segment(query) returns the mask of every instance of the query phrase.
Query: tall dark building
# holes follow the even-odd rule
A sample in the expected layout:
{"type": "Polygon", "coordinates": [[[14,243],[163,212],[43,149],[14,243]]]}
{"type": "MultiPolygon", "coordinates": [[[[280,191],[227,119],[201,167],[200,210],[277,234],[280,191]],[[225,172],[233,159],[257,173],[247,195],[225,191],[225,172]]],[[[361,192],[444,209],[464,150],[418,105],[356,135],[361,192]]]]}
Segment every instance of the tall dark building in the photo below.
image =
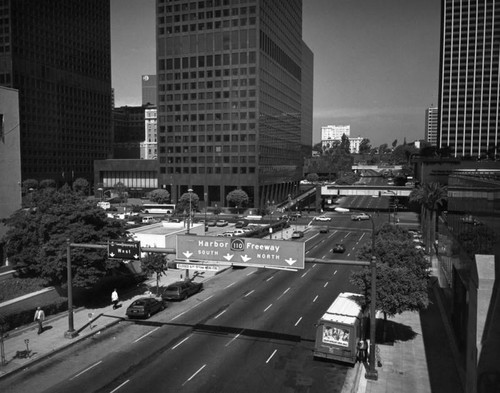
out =
{"type": "Polygon", "coordinates": [[[69,182],[78,177],[83,177],[91,181],[93,177],[93,160],[109,158],[111,150],[111,109],[110,12],[109,0],[0,0],[0,85],[19,90],[19,104],[22,178],[53,179],[60,183],[69,182]]]}
{"type": "Polygon", "coordinates": [[[302,41],[302,1],[226,0],[175,1],[157,0],[157,41],[159,181],[161,186],[170,189],[174,201],[190,188],[210,205],[227,205],[226,194],[239,187],[248,193],[252,206],[262,206],[268,201],[279,201],[294,193],[302,176],[304,144],[312,143],[312,82],[313,54],[302,41]]]}
{"type": "Polygon", "coordinates": [[[157,100],[157,75],[142,75],[141,85],[142,95],[142,105],[151,105],[156,106],[157,100]]]}
{"type": "Polygon", "coordinates": [[[474,1],[470,0],[442,0],[441,57],[439,104],[440,117],[438,143],[438,148],[449,148],[452,155],[456,157],[465,156],[482,156],[494,153],[499,143],[499,107],[500,97],[499,78],[500,2],[493,0],[474,1]]]}

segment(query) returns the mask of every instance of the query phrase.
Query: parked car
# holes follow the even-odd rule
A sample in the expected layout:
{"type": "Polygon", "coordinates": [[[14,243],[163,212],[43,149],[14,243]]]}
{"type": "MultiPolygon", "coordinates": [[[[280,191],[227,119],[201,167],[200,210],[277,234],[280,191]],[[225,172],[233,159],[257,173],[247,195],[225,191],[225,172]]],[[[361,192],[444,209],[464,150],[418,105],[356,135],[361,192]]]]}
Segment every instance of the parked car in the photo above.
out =
{"type": "Polygon", "coordinates": [[[471,224],[475,226],[480,225],[481,225],[481,222],[475,218],[471,215],[467,215],[463,217],[462,216],[461,221],[466,224],[471,224]]]}
{"type": "Polygon", "coordinates": [[[331,217],[322,216],[318,216],[314,218],[316,219],[314,220],[319,221],[331,221],[331,217]]]}
{"type": "Polygon", "coordinates": [[[294,231],[292,234],[292,239],[296,239],[304,237],[304,232],[300,231],[294,231]]]}
{"type": "Polygon", "coordinates": [[[162,300],[183,300],[192,295],[196,293],[201,291],[203,287],[203,283],[198,283],[191,281],[179,281],[170,285],[163,291],[162,296],[162,300]]]}
{"type": "Polygon", "coordinates": [[[209,220],[208,222],[207,220],[206,226],[209,227],[215,227],[216,225],[216,220],[209,220]]]}
{"type": "Polygon", "coordinates": [[[325,226],[321,227],[320,226],[319,232],[322,233],[328,233],[329,231],[329,227],[325,226]]]}
{"type": "Polygon", "coordinates": [[[357,213],[359,214],[355,214],[351,215],[351,220],[355,221],[368,220],[370,219],[370,216],[368,214],[364,213],[357,213]]]}
{"type": "Polygon", "coordinates": [[[247,226],[249,222],[246,220],[240,220],[235,223],[235,228],[243,228],[247,226]]]}
{"type": "Polygon", "coordinates": [[[228,225],[228,221],[221,219],[222,220],[217,220],[216,222],[216,226],[219,227],[227,226],[228,225]]]}
{"type": "Polygon", "coordinates": [[[233,234],[233,236],[241,236],[245,234],[246,232],[242,229],[236,229],[232,232],[233,234]]]}
{"type": "Polygon", "coordinates": [[[337,243],[333,249],[333,253],[344,253],[346,250],[344,245],[340,243],[338,245],[337,243]]]}
{"type": "Polygon", "coordinates": [[[157,298],[147,297],[136,299],[127,309],[126,314],[128,318],[148,318],[155,313],[159,312],[165,308],[164,302],[156,299],[157,298]]]}

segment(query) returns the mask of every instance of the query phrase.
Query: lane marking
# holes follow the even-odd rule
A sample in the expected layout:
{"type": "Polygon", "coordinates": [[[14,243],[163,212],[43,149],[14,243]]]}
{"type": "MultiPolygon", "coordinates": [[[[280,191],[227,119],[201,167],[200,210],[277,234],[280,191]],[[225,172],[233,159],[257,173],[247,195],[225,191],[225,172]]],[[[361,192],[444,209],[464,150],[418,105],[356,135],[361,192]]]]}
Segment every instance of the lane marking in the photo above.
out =
{"type": "Polygon", "coordinates": [[[277,349],[274,350],[274,351],[267,360],[266,363],[266,364],[270,362],[268,361],[270,361],[277,351],[277,349]]]}
{"type": "Polygon", "coordinates": [[[172,320],[174,320],[191,310],[197,307],[203,303],[204,302],[212,298],[215,295],[212,295],[207,298],[202,300],[201,302],[194,305],[189,309],[185,311],[184,311],[171,319],[172,320]]]}
{"type": "Polygon", "coordinates": [[[271,304],[263,311],[265,312],[273,305],[271,304]]]}
{"type": "Polygon", "coordinates": [[[298,324],[299,324],[302,319],[302,317],[300,317],[295,324],[296,327],[298,324]]]}
{"type": "Polygon", "coordinates": [[[318,295],[315,295],[317,296],[313,299],[313,303],[318,299],[318,295]]]}
{"type": "Polygon", "coordinates": [[[329,284],[328,283],[327,281],[324,285],[324,288],[327,288],[325,287],[329,284]]]}
{"type": "Polygon", "coordinates": [[[213,318],[216,319],[220,316],[226,312],[226,310],[223,310],[223,311],[218,314],[218,315],[213,318]]]}
{"type": "Polygon", "coordinates": [[[161,327],[156,327],[156,328],[140,337],[134,341],[132,342],[135,343],[139,341],[148,336],[160,328],[161,327]]]}
{"type": "Polygon", "coordinates": [[[308,269],[306,272],[305,271],[301,277],[302,279],[309,271],[308,269]]]}
{"type": "Polygon", "coordinates": [[[205,364],[197,371],[189,378],[183,383],[183,385],[188,382],[190,381],[200,372],[206,367],[206,364],[205,364]]]}
{"type": "Polygon", "coordinates": [[[253,293],[254,292],[256,291],[254,290],[252,290],[245,295],[243,296],[246,297],[253,293]]]}
{"type": "Polygon", "coordinates": [[[274,278],[274,276],[269,277],[266,281],[267,282],[268,282],[274,278]]]}
{"type": "Polygon", "coordinates": [[[337,270],[335,270],[333,274],[335,275],[337,272],[337,270]]]}
{"type": "Polygon", "coordinates": [[[225,287],[225,289],[226,289],[236,284],[236,282],[234,282],[225,287]]]}
{"type": "Polygon", "coordinates": [[[247,274],[247,276],[254,274],[256,271],[255,270],[247,274]]]}
{"type": "Polygon", "coordinates": [[[225,345],[226,347],[228,346],[240,336],[240,334],[239,332],[236,336],[225,345]]]}
{"type": "Polygon", "coordinates": [[[286,294],[291,288],[289,286],[277,299],[279,300],[282,296],[286,294]]]}
{"type": "Polygon", "coordinates": [[[189,336],[185,338],[177,344],[171,348],[172,350],[175,349],[190,338],[192,336],[189,336]]]}
{"type": "Polygon", "coordinates": [[[69,379],[70,381],[78,377],[84,373],[90,370],[101,363],[102,363],[102,360],[100,360],[100,361],[90,366],[86,369],[82,371],[76,375],[69,379]]]}
{"type": "Polygon", "coordinates": [[[131,380],[127,380],[120,385],[110,392],[111,393],[113,393],[122,387],[130,381],[131,380]]]}

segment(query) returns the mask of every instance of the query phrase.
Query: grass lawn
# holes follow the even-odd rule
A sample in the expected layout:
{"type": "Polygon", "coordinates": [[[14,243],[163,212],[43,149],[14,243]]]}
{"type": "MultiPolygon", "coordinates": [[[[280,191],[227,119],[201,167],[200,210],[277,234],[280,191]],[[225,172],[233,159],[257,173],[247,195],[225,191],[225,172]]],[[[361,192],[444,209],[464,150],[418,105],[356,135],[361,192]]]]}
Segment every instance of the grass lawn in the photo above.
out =
{"type": "Polygon", "coordinates": [[[40,290],[45,288],[44,280],[39,278],[21,278],[13,277],[4,280],[0,282],[0,303],[21,296],[40,290]]]}

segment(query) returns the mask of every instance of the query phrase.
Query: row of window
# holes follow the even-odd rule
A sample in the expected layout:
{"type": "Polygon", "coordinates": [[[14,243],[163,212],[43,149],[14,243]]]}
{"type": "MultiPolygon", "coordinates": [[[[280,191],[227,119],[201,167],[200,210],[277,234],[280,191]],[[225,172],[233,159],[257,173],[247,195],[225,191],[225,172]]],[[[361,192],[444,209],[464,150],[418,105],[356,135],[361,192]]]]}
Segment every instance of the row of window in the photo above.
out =
{"type": "MultiPolygon", "coordinates": [[[[249,76],[256,75],[256,67],[240,67],[242,68],[234,67],[229,68],[201,70],[197,71],[172,72],[160,74],[160,89],[165,80],[168,81],[176,81],[194,79],[194,80],[205,79],[211,79],[214,81],[221,78],[226,78],[251,75],[249,76]]],[[[196,63],[196,57],[192,58],[196,63]]]]}
{"type": "MultiPolygon", "coordinates": [[[[192,132],[190,133],[202,132],[225,131],[246,131],[247,129],[251,131],[255,130],[256,124],[253,122],[246,123],[240,122],[240,123],[216,124],[200,124],[168,125],[167,126],[161,125],[159,130],[161,135],[166,132],[169,133],[185,133],[192,132]]],[[[240,140],[244,140],[246,136],[245,134],[240,134],[240,140]]]]}
{"type": "Polygon", "coordinates": [[[225,174],[256,174],[256,167],[237,167],[233,166],[229,167],[222,167],[218,166],[214,167],[181,167],[177,166],[173,167],[168,167],[160,166],[160,174],[225,174]]]}
{"type": "MultiPolygon", "coordinates": [[[[256,51],[251,51],[249,52],[238,52],[202,56],[178,57],[164,59],[160,59],[158,65],[159,71],[186,70],[190,68],[198,70],[199,68],[206,67],[237,66],[237,65],[254,64],[256,63],[256,51]]],[[[207,70],[207,77],[212,77],[210,75],[207,70]]],[[[218,74],[221,76],[222,72],[218,74]]],[[[214,76],[218,77],[217,74],[214,76]]]]}
{"type": "Polygon", "coordinates": [[[197,1],[185,2],[185,0],[159,0],[158,3],[160,5],[158,8],[158,12],[165,12],[168,5],[162,7],[162,4],[173,4],[173,10],[177,12],[179,10],[183,11],[208,8],[212,7],[229,6],[233,6],[242,5],[247,3],[251,4],[255,4],[257,0],[215,0],[197,1]],[[183,3],[181,4],[175,4],[176,3],[183,3]]]}

